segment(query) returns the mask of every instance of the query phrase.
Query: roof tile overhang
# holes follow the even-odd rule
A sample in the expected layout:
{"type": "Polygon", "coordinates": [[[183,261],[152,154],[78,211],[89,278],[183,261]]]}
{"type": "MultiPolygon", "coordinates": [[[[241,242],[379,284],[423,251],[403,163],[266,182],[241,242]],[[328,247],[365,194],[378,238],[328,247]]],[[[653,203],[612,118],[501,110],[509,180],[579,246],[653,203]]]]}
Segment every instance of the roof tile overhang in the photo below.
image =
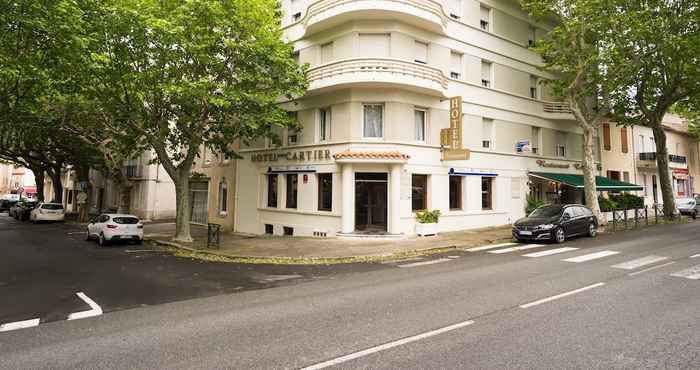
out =
{"type": "Polygon", "coordinates": [[[398,151],[356,151],[346,150],[344,151],[333,155],[334,159],[338,162],[352,163],[353,162],[363,162],[386,163],[404,163],[411,157],[398,151]]]}

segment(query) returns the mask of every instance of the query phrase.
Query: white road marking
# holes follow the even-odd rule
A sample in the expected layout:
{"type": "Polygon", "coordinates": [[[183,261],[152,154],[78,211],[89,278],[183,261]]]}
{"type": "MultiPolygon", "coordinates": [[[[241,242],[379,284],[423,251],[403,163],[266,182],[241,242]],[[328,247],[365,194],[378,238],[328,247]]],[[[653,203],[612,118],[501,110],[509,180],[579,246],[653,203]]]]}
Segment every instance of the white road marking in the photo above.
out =
{"type": "Polygon", "coordinates": [[[38,326],[40,322],[39,317],[34,319],[14,322],[2,324],[0,326],[0,332],[8,331],[31,327],[38,326]]]}
{"type": "Polygon", "coordinates": [[[492,251],[488,251],[488,253],[499,254],[506,253],[523,250],[546,247],[546,245],[540,244],[529,244],[525,245],[502,249],[500,249],[492,251]]]}
{"type": "Polygon", "coordinates": [[[416,262],[407,264],[397,265],[397,267],[402,268],[407,268],[421,266],[434,264],[446,262],[453,260],[449,258],[442,258],[440,259],[432,260],[428,261],[416,262]]]}
{"type": "Polygon", "coordinates": [[[598,252],[584,255],[567,259],[564,259],[563,261],[575,263],[579,263],[588,261],[613,255],[619,254],[621,252],[615,251],[600,251],[602,252],[598,252]]]}
{"type": "Polygon", "coordinates": [[[563,253],[571,251],[578,250],[578,248],[570,247],[562,247],[564,248],[559,248],[555,249],[532,253],[526,254],[522,256],[527,257],[535,258],[556,254],[563,253]]]}
{"type": "Polygon", "coordinates": [[[673,264],[676,263],[672,261],[667,263],[655,266],[645,269],[628,274],[628,276],[633,276],[650,271],[660,268],[668,266],[673,264]]]}
{"type": "Polygon", "coordinates": [[[696,254],[689,257],[690,258],[695,258],[700,257],[700,254],[696,254]]]}
{"type": "Polygon", "coordinates": [[[82,234],[87,234],[87,232],[85,231],[81,231],[77,232],[68,232],[65,234],[69,235],[82,234]]]}
{"type": "Polygon", "coordinates": [[[82,311],[69,314],[69,315],[67,320],[71,320],[80,319],[102,315],[103,312],[100,306],[98,305],[90,298],[82,292],[78,292],[77,295],[91,307],[91,309],[86,311],[82,311]]]}
{"type": "Polygon", "coordinates": [[[301,370],[318,370],[333,366],[355,359],[369,355],[413,342],[431,337],[468,326],[474,323],[474,321],[465,321],[459,323],[405,338],[395,341],[387,343],[343,356],[302,368],[301,370]]]}
{"type": "Polygon", "coordinates": [[[456,259],[460,258],[460,256],[452,255],[447,256],[448,259],[456,259]]]}
{"type": "Polygon", "coordinates": [[[302,276],[297,274],[293,274],[291,275],[270,275],[263,279],[263,281],[269,282],[273,282],[287,280],[298,278],[301,278],[302,276]]]}
{"type": "Polygon", "coordinates": [[[564,293],[546,298],[542,299],[536,301],[521,305],[520,307],[524,309],[554,300],[578,293],[605,285],[602,281],[598,283],[594,284],[581,288],[564,293]]]}
{"type": "Polygon", "coordinates": [[[611,266],[613,268],[625,269],[630,270],[634,269],[661,261],[668,259],[670,257],[664,257],[652,255],[636,259],[622,263],[611,266]]]}
{"type": "Polygon", "coordinates": [[[700,279],[700,265],[697,265],[690,268],[679,271],[675,273],[671,274],[671,276],[684,278],[696,280],[700,279]]]}
{"type": "Polygon", "coordinates": [[[481,251],[498,248],[505,247],[513,246],[517,244],[515,243],[503,243],[499,244],[487,245],[483,246],[466,249],[466,251],[473,252],[481,251]]]}

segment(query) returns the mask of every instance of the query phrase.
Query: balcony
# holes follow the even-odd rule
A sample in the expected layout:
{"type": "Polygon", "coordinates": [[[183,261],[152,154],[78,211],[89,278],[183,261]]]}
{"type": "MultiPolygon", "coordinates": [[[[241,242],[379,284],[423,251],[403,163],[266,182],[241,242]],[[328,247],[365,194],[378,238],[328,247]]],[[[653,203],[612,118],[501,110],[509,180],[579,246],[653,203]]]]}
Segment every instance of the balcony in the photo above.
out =
{"type": "Polygon", "coordinates": [[[400,85],[407,89],[436,96],[445,97],[448,85],[448,79],[439,69],[418,63],[388,58],[356,58],[330,63],[309,69],[307,77],[310,83],[309,90],[310,94],[333,88],[339,88],[349,85],[366,85],[374,87],[381,85],[393,86],[400,85]]]}
{"type": "Polygon", "coordinates": [[[142,177],[142,174],[141,167],[137,165],[126,165],[124,166],[123,167],[123,172],[127,179],[137,179],[142,177]]]}
{"type": "Polygon", "coordinates": [[[564,114],[572,114],[572,111],[569,102],[549,102],[545,101],[543,104],[543,109],[545,113],[564,114]]]}
{"type": "Polygon", "coordinates": [[[306,13],[289,27],[303,27],[303,30],[297,30],[298,36],[307,36],[311,34],[353,19],[395,19],[440,33],[445,34],[449,19],[438,2],[430,0],[321,0],[313,3],[307,8],[306,13]]]}
{"type": "MultiPolygon", "coordinates": [[[[657,152],[643,152],[639,154],[639,158],[640,162],[646,162],[648,163],[640,163],[641,167],[656,167],[657,152]],[[649,164],[648,162],[655,162],[653,164],[649,164]]],[[[685,156],[673,155],[669,155],[669,164],[675,167],[683,167],[687,166],[687,159],[685,156]]]]}

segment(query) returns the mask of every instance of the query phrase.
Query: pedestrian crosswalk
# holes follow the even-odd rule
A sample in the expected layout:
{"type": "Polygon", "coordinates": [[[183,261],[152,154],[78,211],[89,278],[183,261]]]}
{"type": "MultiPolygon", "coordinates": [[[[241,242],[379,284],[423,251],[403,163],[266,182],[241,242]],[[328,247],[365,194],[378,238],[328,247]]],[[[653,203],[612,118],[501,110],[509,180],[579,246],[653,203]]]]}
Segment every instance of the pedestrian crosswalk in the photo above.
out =
{"type": "Polygon", "coordinates": [[[526,254],[522,256],[533,258],[543,257],[556,254],[569,252],[571,251],[578,250],[578,248],[568,247],[562,247],[564,248],[560,248],[543,251],[532,253],[526,254]]]}
{"type": "Polygon", "coordinates": [[[666,260],[670,257],[664,257],[651,255],[648,256],[621,263],[611,266],[613,268],[623,269],[627,270],[631,270],[635,269],[652,264],[662,261],[666,260]]]}
{"type": "Polygon", "coordinates": [[[578,263],[590,261],[596,259],[607,257],[613,255],[621,253],[617,251],[613,251],[605,250],[607,251],[602,251],[579,256],[562,260],[566,262],[578,263]]]}
{"type": "Polygon", "coordinates": [[[687,278],[685,279],[699,280],[700,278],[700,265],[696,265],[696,266],[691,267],[671,274],[671,276],[678,277],[687,278]]]}

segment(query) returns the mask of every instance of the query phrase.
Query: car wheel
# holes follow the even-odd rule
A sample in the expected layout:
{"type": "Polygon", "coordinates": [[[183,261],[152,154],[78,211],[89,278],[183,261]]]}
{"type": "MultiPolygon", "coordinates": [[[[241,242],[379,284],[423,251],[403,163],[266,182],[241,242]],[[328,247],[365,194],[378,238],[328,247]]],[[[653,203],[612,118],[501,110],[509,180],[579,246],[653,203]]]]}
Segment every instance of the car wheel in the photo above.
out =
{"type": "Polygon", "coordinates": [[[564,229],[560,227],[557,227],[554,231],[553,233],[554,237],[553,239],[555,243],[559,244],[564,242],[566,239],[566,237],[564,229]]]}
{"type": "Polygon", "coordinates": [[[98,242],[99,246],[103,247],[107,246],[107,240],[105,238],[103,233],[100,233],[98,240],[98,242]]]}
{"type": "Polygon", "coordinates": [[[136,245],[142,245],[143,243],[143,239],[139,239],[136,241],[136,245]]]}
{"type": "Polygon", "coordinates": [[[588,232],[588,236],[593,238],[597,236],[597,228],[595,224],[590,222],[588,232]]]}
{"type": "Polygon", "coordinates": [[[692,214],[691,216],[694,221],[697,217],[697,210],[695,210],[692,214]]]}
{"type": "Polygon", "coordinates": [[[92,241],[92,237],[91,237],[89,229],[86,229],[86,241],[92,241]]]}

